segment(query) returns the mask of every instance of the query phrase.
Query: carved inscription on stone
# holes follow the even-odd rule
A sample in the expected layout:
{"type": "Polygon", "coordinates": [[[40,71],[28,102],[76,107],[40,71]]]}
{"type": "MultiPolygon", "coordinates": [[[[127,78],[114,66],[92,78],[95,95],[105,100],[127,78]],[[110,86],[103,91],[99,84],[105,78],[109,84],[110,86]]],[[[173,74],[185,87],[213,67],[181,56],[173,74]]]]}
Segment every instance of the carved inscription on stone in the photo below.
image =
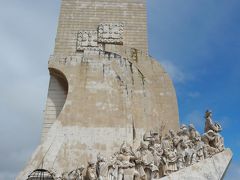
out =
{"type": "Polygon", "coordinates": [[[123,44],[123,35],[124,25],[121,23],[112,23],[106,24],[108,23],[102,23],[104,24],[100,24],[98,30],[98,42],[104,43],[115,44],[123,44]]]}
{"type": "Polygon", "coordinates": [[[98,47],[97,38],[97,31],[80,31],[79,33],[78,31],[77,38],[77,51],[82,51],[88,48],[96,48],[98,47]]]}

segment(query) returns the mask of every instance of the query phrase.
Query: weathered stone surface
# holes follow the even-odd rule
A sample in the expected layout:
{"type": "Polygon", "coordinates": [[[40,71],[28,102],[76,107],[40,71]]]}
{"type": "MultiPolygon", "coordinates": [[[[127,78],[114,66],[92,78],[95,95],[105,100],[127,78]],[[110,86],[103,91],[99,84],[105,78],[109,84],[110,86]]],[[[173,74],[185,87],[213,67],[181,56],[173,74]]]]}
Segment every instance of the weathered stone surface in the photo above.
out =
{"type": "Polygon", "coordinates": [[[143,50],[147,52],[148,50],[147,38],[146,9],[145,0],[62,0],[61,12],[60,15],[57,35],[56,40],[56,44],[54,54],[70,54],[75,53],[76,45],[76,35],[79,30],[83,31],[95,29],[101,24],[110,23],[124,23],[124,33],[123,35],[125,47],[132,47],[143,50]]]}
{"type": "Polygon", "coordinates": [[[223,179],[225,173],[231,161],[232,157],[232,153],[230,149],[226,149],[226,150],[222,152],[217,154],[210,158],[204,160],[191,166],[174,173],[173,173],[168,176],[158,179],[161,180],[219,180],[223,179]]]}
{"type": "Polygon", "coordinates": [[[49,63],[50,81],[42,135],[42,142],[33,155],[27,166],[20,174],[18,179],[23,180],[36,168],[56,169],[60,172],[69,171],[78,167],[90,160],[96,158],[98,151],[107,157],[116,151],[124,140],[134,146],[141,138],[146,130],[160,128],[166,131],[179,128],[178,119],[178,109],[175,91],[171,80],[159,63],[148,55],[146,19],[146,0],[62,0],[62,5],[54,53],[50,58],[49,63]],[[106,33],[99,30],[105,26],[107,27],[106,33]]]}
{"type": "MultiPolygon", "coordinates": [[[[119,148],[119,143],[126,141],[134,145],[134,141],[138,142],[146,130],[162,126],[165,119],[168,119],[170,124],[163,124],[167,127],[173,127],[177,128],[178,124],[174,120],[173,116],[178,116],[172,112],[177,112],[175,94],[170,80],[165,72],[154,60],[150,58],[145,62],[136,64],[112,53],[108,54],[88,54],[88,58],[77,57],[76,61],[68,62],[63,64],[55,59],[50,60],[49,64],[50,72],[56,78],[63,73],[69,83],[68,88],[67,98],[62,110],[55,121],[51,122],[52,123],[48,130],[47,135],[43,137],[43,141],[32,158],[24,173],[25,176],[35,169],[42,166],[47,169],[57,169],[62,172],[74,169],[82,164],[86,164],[89,159],[95,159],[98,152],[106,156],[111,154],[119,148]],[[142,65],[143,69],[139,69],[142,65]]],[[[58,97],[56,100],[58,104],[63,101],[58,97]]],[[[51,104],[54,102],[50,99],[51,104]]]]}
{"type": "MultiPolygon", "coordinates": [[[[61,69],[49,66],[51,77],[50,81],[48,98],[46,106],[44,123],[42,136],[44,141],[44,139],[55,120],[57,120],[64,105],[66,99],[66,105],[73,103],[71,98],[78,99],[78,103],[71,107],[72,114],[70,116],[81,121],[86,121],[90,123],[89,118],[95,118],[90,116],[78,115],[80,113],[78,110],[83,102],[88,110],[84,110],[84,114],[95,114],[96,110],[101,112],[98,117],[99,122],[103,121],[107,122],[111,121],[116,122],[116,120],[110,120],[110,116],[120,120],[117,126],[121,127],[121,119],[126,119],[119,115],[124,113],[129,119],[132,118],[134,122],[151,116],[156,120],[152,121],[145,120],[149,126],[153,125],[155,121],[160,122],[168,129],[172,128],[175,129],[178,127],[178,110],[174,87],[167,74],[157,62],[148,56],[146,12],[146,4],[145,0],[81,0],[62,0],[62,4],[54,54],[50,59],[61,65],[61,69]],[[102,26],[106,26],[108,23],[110,28],[115,25],[118,27],[124,27],[123,31],[117,28],[110,31],[115,34],[120,30],[123,44],[113,43],[114,44],[104,43],[99,48],[109,52],[115,52],[120,55],[122,60],[127,62],[125,70],[123,67],[119,68],[117,63],[113,61],[110,65],[97,60],[102,56],[95,52],[96,59],[94,63],[93,51],[94,52],[97,40],[93,41],[96,35],[91,35],[91,40],[86,43],[86,39],[81,43],[78,39],[82,39],[81,32],[93,32],[101,29],[102,26]],[[110,67],[110,71],[115,71],[114,79],[125,76],[125,79],[120,79],[117,81],[124,81],[119,89],[117,84],[110,83],[113,88],[117,88],[119,93],[115,92],[110,99],[108,89],[105,88],[105,96],[100,90],[96,95],[100,98],[88,98],[90,94],[85,91],[85,85],[88,89],[101,83],[101,86],[108,84],[105,78],[110,67]],[[96,104],[101,107],[109,109],[113,108],[118,115],[106,114],[106,110],[95,109],[96,104]],[[76,51],[87,49],[86,44],[89,44],[90,51],[83,54],[76,51]],[[92,104],[86,105],[85,101],[87,97],[92,104]],[[145,87],[150,85],[148,92],[143,92],[145,87]],[[124,93],[133,98],[131,99],[119,94],[124,93]],[[150,101],[157,106],[147,106],[150,101]],[[111,105],[116,104],[121,109],[117,109],[111,105]],[[129,112],[134,114],[135,118],[130,116],[129,112]],[[98,84],[91,83],[90,81],[94,81],[98,84]],[[152,94],[157,94],[156,99],[152,94]],[[83,84],[89,81],[89,84],[83,84]],[[131,104],[126,102],[130,100],[131,104]],[[115,99],[115,94],[118,94],[115,99]],[[134,66],[136,71],[134,73],[134,66]],[[148,97],[151,96],[153,100],[148,97]]],[[[102,37],[99,37],[98,41],[103,41],[102,37]]],[[[106,53],[105,59],[111,54],[106,53]]]]}

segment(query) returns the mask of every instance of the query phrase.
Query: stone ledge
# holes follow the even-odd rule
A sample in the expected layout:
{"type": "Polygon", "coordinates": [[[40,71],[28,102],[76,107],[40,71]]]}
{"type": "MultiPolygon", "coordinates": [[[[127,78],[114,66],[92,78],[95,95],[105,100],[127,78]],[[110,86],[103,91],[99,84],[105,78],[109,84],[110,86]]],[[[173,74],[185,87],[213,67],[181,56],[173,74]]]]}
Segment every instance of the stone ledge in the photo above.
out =
{"type": "Polygon", "coordinates": [[[204,160],[191,166],[169,175],[159,179],[160,180],[209,180],[219,180],[223,179],[225,173],[231,161],[232,157],[232,153],[230,149],[227,149],[222,152],[217,154],[210,158],[204,160]]]}

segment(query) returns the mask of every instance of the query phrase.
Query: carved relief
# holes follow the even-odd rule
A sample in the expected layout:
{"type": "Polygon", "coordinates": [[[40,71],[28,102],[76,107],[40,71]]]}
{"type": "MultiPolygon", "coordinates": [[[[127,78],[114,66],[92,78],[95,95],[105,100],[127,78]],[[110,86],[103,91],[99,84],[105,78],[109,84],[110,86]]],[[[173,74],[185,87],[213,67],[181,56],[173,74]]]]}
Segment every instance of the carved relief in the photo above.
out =
{"type": "Polygon", "coordinates": [[[78,31],[77,38],[77,51],[82,51],[88,48],[96,48],[98,47],[97,38],[97,31],[80,31],[79,33],[78,31]]]}
{"type": "MultiPolygon", "coordinates": [[[[133,149],[131,145],[125,142],[120,146],[119,151],[115,153],[110,158],[106,158],[99,154],[98,154],[96,163],[92,162],[89,162],[85,173],[85,178],[88,180],[139,180],[144,179],[150,180],[159,178],[165,176],[192,165],[212,156],[224,150],[224,144],[223,139],[219,133],[211,129],[210,129],[201,136],[192,123],[188,126],[184,125],[183,124],[177,132],[170,130],[165,136],[161,136],[161,132],[151,131],[146,132],[143,137],[143,140],[137,149],[133,149]]],[[[61,179],[75,179],[82,180],[84,167],[82,167],[68,173],[63,173],[61,179]]],[[[206,116],[206,124],[215,125],[210,117],[211,116],[206,116]]],[[[221,127],[219,123],[216,127],[221,127]]]]}
{"type": "Polygon", "coordinates": [[[137,49],[133,48],[131,48],[131,56],[132,60],[137,62],[138,60],[138,58],[137,49]]]}
{"type": "Polygon", "coordinates": [[[104,43],[123,44],[123,35],[124,25],[121,23],[108,23],[110,24],[104,23],[106,24],[100,24],[98,28],[98,42],[104,43]]]}
{"type": "Polygon", "coordinates": [[[98,28],[98,31],[93,30],[89,31],[80,31],[77,33],[77,37],[76,50],[79,51],[83,51],[88,49],[91,50],[103,50],[104,48],[104,44],[123,44],[123,35],[124,25],[121,23],[108,23],[110,24],[104,23],[106,24],[100,24],[98,28]]]}

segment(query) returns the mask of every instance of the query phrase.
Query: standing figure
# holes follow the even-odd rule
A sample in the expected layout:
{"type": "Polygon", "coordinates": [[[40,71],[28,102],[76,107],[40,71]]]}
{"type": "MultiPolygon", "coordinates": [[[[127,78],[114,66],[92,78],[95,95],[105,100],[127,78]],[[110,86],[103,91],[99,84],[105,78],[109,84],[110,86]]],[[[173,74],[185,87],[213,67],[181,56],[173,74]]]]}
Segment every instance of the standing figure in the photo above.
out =
{"type": "Polygon", "coordinates": [[[172,140],[169,134],[166,134],[164,138],[163,139],[162,144],[164,153],[163,154],[163,171],[163,175],[169,175],[169,174],[178,170],[177,165],[177,160],[178,158],[176,149],[174,148],[172,140]]]}
{"type": "Polygon", "coordinates": [[[197,142],[201,141],[201,136],[199,132],[198,132],[193,124],[190,124],[189,127],[189,138],[195,146],[197,142]]]}
{"type": "Polygon", "coordinates": [[[218,123],[214,123],[212,119],[212,112],[209,110],[207,110],[205,114],[205,132],[203,136],[202,135],[202,139],[206,146],[208,150],[208,152],[210,156],[215,154],[224,150],[224,140],[222,136],[219,133],[222,129],[221,125],[218,123]]]}
{"type": "Polygon", "coordinates": [[[185,148],[184,148],[182,143],[183,141],[183,139],[177,134],[172,130],[169,130],[169,133],[171,137],[173,143],[173,147],[176,149],[177,153],[177,166],[178,170],[181,169],[183,169],[185,166],[185,151],[184,153],[185,148]]]}
{"type": "Polygon", "coordinates": [[[130,180],[136,178],[134,177],[138,177],[138,173],[135,169],[135,164],[133,162],[136,158],[132,150],[131,146],[124,142],[121,147],[120,150],[120,151],[117,157],[118,173],[118,180],[130,180]]]}
{"type": "Polygon", "coordinates": [[[159,171],[157,166],[155,165],[154,160],[154,156],[152,152],[156,150],[154,149],[156,145],[156,143],[152,148],[151,146],[151,151],[150,151],[148,146],[142,142],[141,142],[140,146],[137,150],[136,155],[137,159],[135,160],[136,164],[136,168],[138,172],[141,179],[151,180],[152,179],[156,177],[157,177],[158,171],[159,171]]]}
{"type": "Polygon", "coordinates": [[[204,131],[205,133],[209,131],[210,130],[214,131],[214,132],[218,133],[223,130],[222,129],[222,128],[220,124],[218,123],[214,123],[212,119],[212,111],[208,110],[205,112],[205,127],[204,131]]]}
{"type": "Polygon", "coordinates": [[[205,159],[205,147],[203,142],[202,141],[198,143],[196,147],[196,158],[197,162],[201,161],[205,159]]]}
{"type": "Polygon", "coordinates": [[[184,163],[185,161],[185,166],[188,166],[192,164],[192,159],[193,159],[195,155],[194,154],[193,144],[191,140],[190,141],[190,136],[188,127],[186,125],[182,125],[179,132],[178,133],[178,134],[181,139],[181,140],[178,147],[178,154],[181,154],[181,158],[182,156],[184,163]]]}
{"type": "Polygon", "coordinates": [[[88,165],[86,175],[86,179],[89,180],[97,180],[97,178],[95,164],[94,162],[88,162],[88,165]]]}
{"type": "Polygon", "coordinates": [[[61,177],[59,178],[62,180],[68,180],[68,173],[67,172],[63,172],[61,177]]]}
{"type": "Polygon", "coordinates": [[[106,162],[106,161],[103,156],[102,157],[99,153],[97,156],[96,171],[96,172],[98,179],[99,180],[103,180],[107,179],[108,173],[108,169],[110,164],[106,162]]]}
{"type": "Polygon", "coordinates": [[[118,152],[114,154],[111,158],[108,165],[107,180],[117,180],[118,176],[118,163],[119,165],[117,158],[119,154],[119,152],[118,152]]]}
{"type": "Polygon", "coordinates": [[[177,159],[178,159],[177,155],[176,150],[171,149],[167,148],[168,149],[164,149],[164,153],[163,160],[164,163],[163,168],[163,175],[168,175],[172,173],[172,172],[176,172],[178,170],[177,165],[177,159]]]}
{"type": "Polygon", "coordinates": [[[159,133],[155,131],[148,131],[150,132],[146,132],[143,137],[143,140],[148,142],[149,144],[148,143],[148,148],[150,151],[154,151],[154,146],[155,144],[159,144],[160,142],[160,140],[159,133]]]}
{"type": "Polygon", "coordinates": [[[77,170],[74,170],[69,173],[68,174],[68,180],[83,180],[83,174],[84,166],[80,166],[82,167],[75,169],[77,170]]]}
{"type": "Polygon", "coordinates": [[[209,130],[209,131],[203,134],[202,139],[202,140],[204,143],[208,153],[208,156],[211,156],[215,154],[224,150],[224,141],[223,137],[219,136],[221,135],[217,133],[212,130],[209,130]]]}

